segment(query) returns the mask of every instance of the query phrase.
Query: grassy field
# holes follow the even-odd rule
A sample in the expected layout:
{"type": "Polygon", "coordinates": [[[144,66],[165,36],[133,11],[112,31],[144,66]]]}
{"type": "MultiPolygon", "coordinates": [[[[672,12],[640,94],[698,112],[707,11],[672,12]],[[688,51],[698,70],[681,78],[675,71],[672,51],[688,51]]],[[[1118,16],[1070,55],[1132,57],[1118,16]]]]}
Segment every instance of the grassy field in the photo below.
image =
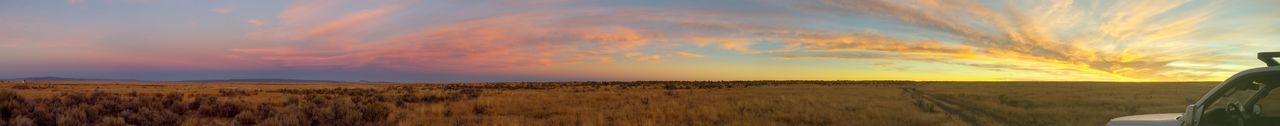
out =
{"type": "Polygon", "coordinates": [[[0,124],[19,125],[331,125],[928,125],[1103,125],[1108,119],[1125,115],[1179,112],[1217,83],[1017,82],[918,82],[896,81],[736,81],[714,82],[656,82],[576,82],[498,83],[400,84],[251,84],[159,83],[103,84],[0,84],[0,124]]]}

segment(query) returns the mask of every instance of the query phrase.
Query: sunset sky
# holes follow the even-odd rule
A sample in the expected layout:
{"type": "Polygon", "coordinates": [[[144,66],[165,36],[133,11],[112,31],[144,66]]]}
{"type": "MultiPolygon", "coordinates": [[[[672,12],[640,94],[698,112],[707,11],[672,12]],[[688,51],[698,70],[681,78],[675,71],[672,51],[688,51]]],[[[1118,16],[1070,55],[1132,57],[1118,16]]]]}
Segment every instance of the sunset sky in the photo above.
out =
{"type": "Polygon", "coordinates": [[[853,0],[433,0],[361,0],[357,1],[283,0],[0,0],[0,79],[39,76],[157,80],[268,78],[434,82],[489,81],[714,80],[860,80],[985,81],[1219,81],[1239,71],[1264,65],[1253,57],[1260,51],[1280,51],[1280,16],[1279,1],[1081,0],[1077,1],[853,0]]]}

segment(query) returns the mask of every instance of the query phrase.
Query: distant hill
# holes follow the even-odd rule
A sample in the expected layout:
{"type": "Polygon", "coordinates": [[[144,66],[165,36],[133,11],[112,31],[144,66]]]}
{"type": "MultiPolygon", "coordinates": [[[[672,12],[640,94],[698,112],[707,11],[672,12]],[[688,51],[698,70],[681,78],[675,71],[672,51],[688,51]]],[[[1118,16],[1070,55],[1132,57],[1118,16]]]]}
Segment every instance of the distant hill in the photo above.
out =
{"type": "Polygon", "coordinates": [[[191,82],[212,83],[347,83],[344,81],[318,80],[310,80],[288,79],[272,79],[269,78],[265,79],[237,79],[215,80],[196,80],[174,81],[175,82],[191,82]]]}
{"type": "Polygon", "coordinates": [[[30,81],[100,81],[121,82],[151,82],[149,81],[140,80],[124,79],[104,79],[82,78],[77,78],[55,77],[27,77],[25,78],[21,78],[5,79],[3,80],[19,81],[23,80],[30,81]]]}
{"type": "Polygon", "coordinates": [[[207,83],[348,83],[344,81],[318,80],[283,79],[268,78],[250,79],[237,79],[215,80],[193,80],[171,81],[150,81],[144,80],[122,79],[103,79],[81,78],[55,77],[48,76],[44,77],[31,77],[7,79],[0,79],[0,80],[13,81],[21,81],[49,83],[115,83],[138,82],[184,82],[207,83]]]}

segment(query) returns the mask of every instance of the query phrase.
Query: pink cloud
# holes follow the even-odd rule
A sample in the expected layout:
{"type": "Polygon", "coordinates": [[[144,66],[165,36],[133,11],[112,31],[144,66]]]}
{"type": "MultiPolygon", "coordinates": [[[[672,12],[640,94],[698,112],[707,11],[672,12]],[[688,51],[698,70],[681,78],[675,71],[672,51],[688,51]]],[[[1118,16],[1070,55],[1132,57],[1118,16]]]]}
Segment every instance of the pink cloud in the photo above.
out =
{"type": "Polygon", "coordinates": [[[396,6],[386,6],[368,10],[348,15],[334,21],[328,22],[318,26],[309,29],[306,36],[325,36],[334,34],[334,32],[343,31],[350,31],[352,27],[360,26],[362,25],[366,26],[370,26],[374,23],[383,18],[386,13],[397,10],[400,7],[396,6]]]}
{"type": "MultiPolygon", "coordinates": [[[[1071,15],[1088,15],[1077,8],[1067,8],[1061,11],[1024,11],[1036,13],[1006,13],[978,2],[952,1],[923,2],[871,0],[867,1],[823,1],[799,10],[806,12],[847,16],[851,13],[866,19],[877,19],[900,24],[903,28],[925,31],[930,33],[883,35],[874,31],[854,32],[795,26],[784,23],[767,23],[803,20],[783,14],[759,14],[728,11],[629,8],[548,10],[502,13],[423,27],[411,32],[372,36],[366,30],[377,28],[382,20],[401,10],[399,6],[385,6],[352,13],[329,20],[320,17],[335,3],[296,2],[278,16],[281,27],[269,29],[265,36],[285,36],[274,39],[285,41],[273,47],[241,48],[229,50],[243,57],[291,66],[348,67],[386,67],[420,69],[492,69],[587,62],[644,61],[661,61],[664,57],[697,58],[705,55],[678,50],[662,49],[671,45],[687,45],[753,54],[774,54],[781,59],[866,59],[939,63],[974,67],[980,69],[1015,70],[1089,76],[1081,78],[1109,78],[1117,80],[1158,80],[1187,79],[1169,72],[1189,69],[1168,67],[1171,62],[1214,59],[1203,53],[1175,53],[1164,50],[1147,50],[1151,47],[1176,47],[1176,44],[1158,45],[1147,42],[1189,35],[1186,31],[1206,17],[1199,13],[1171,13],[1166,10],[1179,4],[1163,5],[1148,9],[1137,8],[1135,20],[1091,20],[1071,15]],[[1065,25],[1060,20],[1103,21],[1099,27],[1065,28],[1060,26],[1086,26],[1095,24],[1065,25]],[[1150,14],[1189,15],[1187,19],[1150,19],[1150,14]],[[1093,46],[1117,43],[1130,45],[1098,49],[1093,46]],[[1095,32],[1072,33],[1079,29],[1100,30],[1095,32]],[[1112,39],[1123,39],[1094,42],[1083,39],[1112,39]],[[1064,38],[1059,32],[1073,35],[1064,38]]],[[[1051,8],[1064,3],[1048,3],[1049,7],[1034,6],[1029,8],[1051,8]]],[[[533,6],[539,3],[515,3],[514,6],[533,6]]]]}
{"type": "MultiPolygon", "coordinates": [[[[346,28],[356,24],[369,25],[365,23],[396,9],[375,9],[354,14],[309,29],[310,36],[330,38],[320,42],[295,43],[309,46],[290,46],[259,48],[237,48],[230,51],[268,62],[277,62],[286,66],[335,66],[358,67],[370,66],[393,67],[406,67],[420,69],[446,69],[503,68],[583,62],[593,58],[598,62],[609,62],[614,61],[606,56],[622,51],[636,50],[650,42],[656,36],[631,28],[605,25],[601,26],[589,25],[574,27],[561,27],[544,25],[567,22],[555,16],[555,12],[511,14],[465,21],[423,28],[417,32],[404,33],[384,39],[367,42],[358,42],[348,39],[330,39],[334,36],[359,36],[348,32],[354,29],[346,28]]],[[[660,55],[645,55],[634,59],[649,61],[662,59],[660,55]]]]}
{"type": "Polygon", "coordinates": [[[230,14],[233,10],[232,8],[228,7],[219,7],[221,8],[216,8],[210,9],[210,13],[211,12],[218,14],[224,14],[222,15],[230,14]]]}
{"type": "Polygon", "coordinates": [[[315,20],[324,14],[324,12],[327,12],[329,8],[339,4],[334,1],[295,1],[277,16],[283,23],[290,24],[300,24],[309,21],[315,20]]]}
{"type": "Polygon", "coordinates": [[[246,20],[246,24],[247,23],[251,25],[255,27],[253,28],[259,28],[264,27],[262,26],[266,24],[266,21],[261,20],[257,19],[248,19],[250,20],[246,20]]]}

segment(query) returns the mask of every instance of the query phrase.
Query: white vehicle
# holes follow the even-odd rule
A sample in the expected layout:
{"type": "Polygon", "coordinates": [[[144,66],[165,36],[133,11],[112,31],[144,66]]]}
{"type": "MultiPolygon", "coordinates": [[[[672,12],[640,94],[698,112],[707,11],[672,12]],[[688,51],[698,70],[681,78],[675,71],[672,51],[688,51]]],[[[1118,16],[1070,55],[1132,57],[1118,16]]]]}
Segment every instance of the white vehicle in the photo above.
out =
{"type": "Polygon", "coordinates": [[[1280,64],[1274,58],[1280,58],[1280,52],[1264,52],[1258,54],[1258,58],[1267,64],[1267,67],[1256,68],[1243,71],[1234,75],[1213,89],[1193,104],[1189,105],[1184,113],[1171,113],[1128,116],[1113,119],[1106,125],[1111,126],[1280,126],[1280,90],[1276,90],[1280,85],[1280,64]]]}

